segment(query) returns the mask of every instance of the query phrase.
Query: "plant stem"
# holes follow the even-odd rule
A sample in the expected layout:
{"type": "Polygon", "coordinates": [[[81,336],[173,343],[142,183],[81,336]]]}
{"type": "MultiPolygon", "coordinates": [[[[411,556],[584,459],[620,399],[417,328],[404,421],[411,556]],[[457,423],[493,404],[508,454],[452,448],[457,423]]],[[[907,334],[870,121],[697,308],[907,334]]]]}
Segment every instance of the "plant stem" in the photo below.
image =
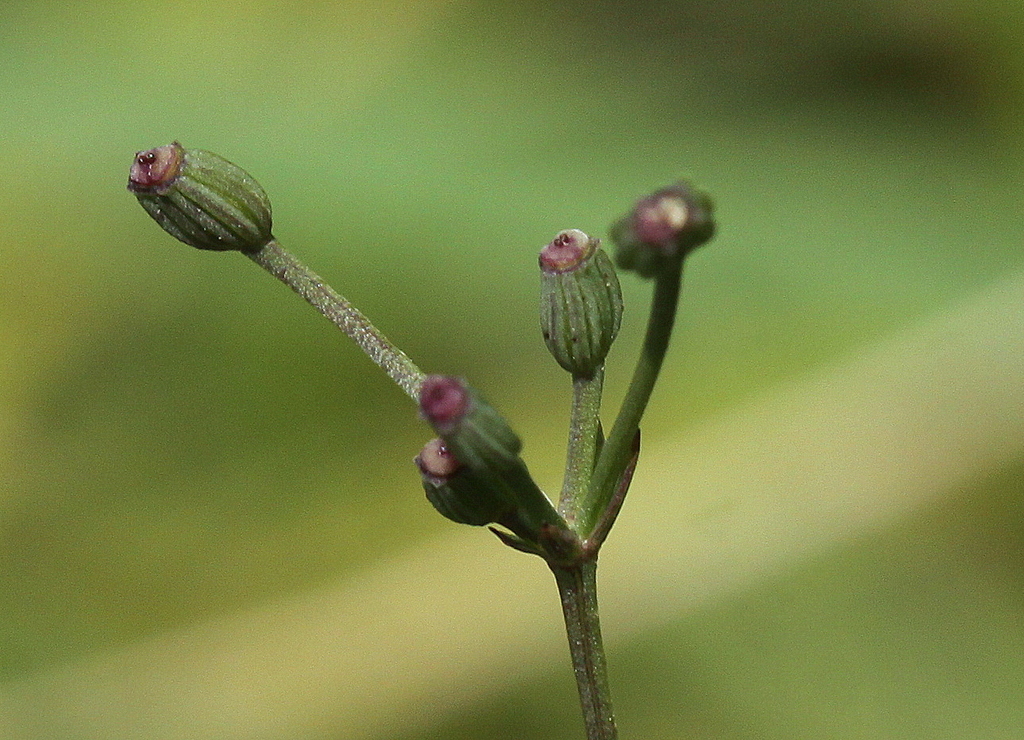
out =
{"type": "Polygon", "coordinates": [[[609,533],[612,526],[617,518],[629,489],[638,459],[640,450],[640,432],[637,430],[632,449],[632,455],[617,484],[613,495],[590,533],[582,543],[582,548],[585,555],[595,557],[609,533]]]}
{"type": "Polygon", "coordinates": [[[569,566],[551,565],[559,591],[565,621],[573,668],[577,683],[587,740],[615,740],[617,735],[608,682],[606,659],[601,636],[596,587],[596,559],[590,558],[569,566]]]}
{"type": "Polygon", "coordinates": [[[580,509],[583,520],[577,526],[584,538],[600,517],[614,493],[620,475],[630,460],[635,435],[659,373],[668,345],[678,304],[682,274],[682,255],[678,265],[667,266],[655,279],[654,293],[644,342],[630,385],[612,429],[598,457],[585,500],[580,509]]]}
{"type": "Polygon", "coordinates": [[[599,416],[605,367],[601,365],[592,378],[573,376],[573,396],[571,409],[565,473],[558,508],[559,513],[564,517],[569,525],[573,526],[578,514],[581,501],[589,485],[598,449],[600,420],[599,416]]]}
{"type": "Polygon", "coordinates": [[[363,314],[329,286],[317,275],[280,246],[276,240],[272,240],[259,250],[244,253],[252,260],[287,285],[344,332],[397,384],[416,402],[424,375],[408,356],[392,344],[363,314]]]}

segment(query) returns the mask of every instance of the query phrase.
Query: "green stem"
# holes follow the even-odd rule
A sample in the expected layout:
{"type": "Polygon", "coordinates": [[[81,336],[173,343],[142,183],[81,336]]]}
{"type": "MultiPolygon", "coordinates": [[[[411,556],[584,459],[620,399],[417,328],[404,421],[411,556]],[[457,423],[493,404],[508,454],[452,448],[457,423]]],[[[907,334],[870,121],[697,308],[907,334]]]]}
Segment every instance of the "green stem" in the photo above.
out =
{"type": "Polygon", "coordinates": [[[408,356],[392,344],[363,314],[281,246],[276,240],[272,240],[259,250],[245,253],[252,260],[287,285],[337,326],[348,336],[415,401],[417,402],[424,375],[408,356]]]}
{"type": "Polygon", "coordinates": [[[632,455],[617,484],[613,495],[590,533],[581,544],[584,554],[592,557],[596,556],[618,515],[630,486],[637,462],[640,449],[640,434],[638,430],[634,440],[632,455]]]}
{"type": "Polygon", "coordinates": [[[594,526],[613,495],[621,474],[631,458],[634,437],[656,381],[668,347],[678,303],[682,274],[682,256],[678,265],[669,265],[656,277],[652,305],[643,346],[627,393],[612,429],[598,457],[585,501],[580,509],[583,520],[579,522],[578,529],[584,537],[594,526]]]}
{"type": "Polygon", "coordinates": [[[605,367],[601,365],[592,378],[573,377],[573,393],[564,479],[558,507],[559,512],[572,527],[577,517],[581,501],[589,485],[598,449],[600,421],[600,409],[605,367]]]}
{"type": "Polygon", "coordinates": [[[585,727],[587,740],[615,740],[617,735],[608,682],[606,659],[601,636],[596,587],[596,559],[586,559],[576,564],[563,567],[552,565],[562,604],[574,673],[576,678],[585,727]]]}

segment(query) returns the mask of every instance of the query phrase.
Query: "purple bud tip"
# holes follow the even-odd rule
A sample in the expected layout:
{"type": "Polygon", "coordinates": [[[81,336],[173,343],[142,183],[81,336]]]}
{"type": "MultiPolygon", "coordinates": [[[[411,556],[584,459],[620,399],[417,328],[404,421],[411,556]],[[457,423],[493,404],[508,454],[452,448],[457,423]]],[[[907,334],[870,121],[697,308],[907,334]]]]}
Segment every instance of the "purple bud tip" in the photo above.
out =
{"type": "Polygon", "coordinates": [[[597,244],[597,240],[593,240],[583,231],[576,229],[568,229],[560,232],[540,253],[539,262],[541,269],[549,273],[559,273],[571,271],[584,262],[595,251],[597,244]]]}
{"type": "Polygon", "coordinates": [[[184,158],[184,149],[178,142],[145,151],[137,152],[130,171],[128,189],[133,192],[162,194],[171,186],[178,175],[184,158]]]}
{"type": "Polygon", "coordinates": [[[682,193],[674,188],[668,188],[643,199],[637,203],[633,216],[634,233],[640,242],[667,248],[671,247],[682,229],[686,226],[689,216],[689,207],[682,193]]]}
{"type": "Polygon", "coordinates": [[[470,394],[464,383],[457,378],[449,376],[431,375],[425,378],[421,387],[419,400],[422,416],[440,433],[444,433],[454,428],[468,412],[470,403],[470,394]]]}
{"type": "Polygon", "coordinates": [[[441,439],[435,438],[425,445],[415,460],[422,474],[436,481],[438,484],[455,473],[462,465],[449,450],[441,439]]]}

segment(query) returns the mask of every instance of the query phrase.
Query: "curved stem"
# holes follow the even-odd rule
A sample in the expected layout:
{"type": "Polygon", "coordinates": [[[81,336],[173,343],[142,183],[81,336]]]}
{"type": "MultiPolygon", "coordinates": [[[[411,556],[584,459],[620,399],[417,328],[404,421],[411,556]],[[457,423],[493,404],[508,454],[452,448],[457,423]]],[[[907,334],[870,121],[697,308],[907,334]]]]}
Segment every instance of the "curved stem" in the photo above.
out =
{"type": "Polygon", "coordinates": [[[588,559],[570,566],[551,566],[559,590],[574,671],[577,683],[586,732],[586,740],[615,740],[617,735],[608,682],[606,659],[601,636],[596,587],[596,560],[588,559]]]}
{"type": "Polygon", "coordinates": [[[272,240],[259,250],[244,253],[252,260],[287,285],[337,326],[348,336],[416,402],[424,375],[408,356],[392,344],[363,314],[329,286],[317,275],[280,246],[276,240],[272,240]]]}
{"type": "Polygon", "coordinates": [[[613,495],[620,476],[631,458],[634,437],[656,381],[669,343],[679,298],[682,274],[682,256],[678,265],[668,266],[656,277],[651,309],[645,338],[630,386],[608,438],[600,452],[585,500],[580,508],[583,519],[579,524],[579,530],[584,538],[594,526],[613,495]]]}

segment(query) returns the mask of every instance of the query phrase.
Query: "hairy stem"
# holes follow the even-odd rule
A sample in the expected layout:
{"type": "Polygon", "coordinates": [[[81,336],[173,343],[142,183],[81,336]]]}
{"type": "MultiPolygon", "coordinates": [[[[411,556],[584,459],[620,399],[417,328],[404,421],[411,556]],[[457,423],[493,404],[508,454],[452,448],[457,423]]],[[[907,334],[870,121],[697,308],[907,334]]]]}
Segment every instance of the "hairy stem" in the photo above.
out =
{"type": "Polygon", "coordinates": [[[559,512],[572,528],[578,513],[581,500],[586,493],[596,458],[600,436],[600,408],[605,366],[601,365],[592,378],[574,377],[565,473],[558,508],[559,512]]]}
{"type": "Polygon", "coordinates": [[[408,356],[392,344],[363,314],[329,286],[317,275],[280,246],[276,240],[272,240],[259,250],[245,253],[252,260],[287,285],[344,332],[413,400],[417,402],[424,375],[408,356]]]}
{"type": "Polygon", "coordinates": [[[609,688],[606,661],[601,635],[596,586],[596,559],[586,559],[573,565],[564,567],[551,565],[559,591],[565,621],[573,668],[577,683],[587,740],[616,740],[617,734],[609,688]]]}

